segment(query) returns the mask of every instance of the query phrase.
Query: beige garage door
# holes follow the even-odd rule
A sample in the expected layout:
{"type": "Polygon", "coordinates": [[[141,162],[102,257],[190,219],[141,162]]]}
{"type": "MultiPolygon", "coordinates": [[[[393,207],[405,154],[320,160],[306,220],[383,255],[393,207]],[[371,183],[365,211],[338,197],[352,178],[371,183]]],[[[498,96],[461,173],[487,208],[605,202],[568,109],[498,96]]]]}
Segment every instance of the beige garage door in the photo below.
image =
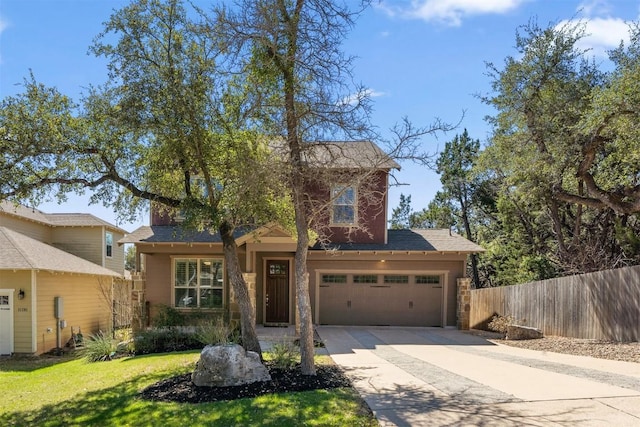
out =
{"type": "Polygon", "coordinates": [[[381,325],[404,326],[442,326],[443,276],[431,274],[378,274],[374,272],[368,274],[320,273],[319,306],[319,323],[329,325],[381,325]]]}

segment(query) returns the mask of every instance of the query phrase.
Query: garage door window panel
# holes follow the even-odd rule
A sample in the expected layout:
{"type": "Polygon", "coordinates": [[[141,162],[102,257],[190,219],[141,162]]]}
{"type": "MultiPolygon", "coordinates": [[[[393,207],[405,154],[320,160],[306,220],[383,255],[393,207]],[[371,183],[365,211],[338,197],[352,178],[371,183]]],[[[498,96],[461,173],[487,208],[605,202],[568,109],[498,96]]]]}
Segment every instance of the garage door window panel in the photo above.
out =
{"type": "Polygon", "coordinates": [[[377,275],[365,274],[355,274],[357,275],[353,275],[353,283],[360,284],[377,284],[378,282],[378,277],[377,275]]]}
{"type": "Polygon", "coordinates": [[[409,282],[409,276],[407,275],[385,275],[384,278],[384,283],[387,284],[408,284],[409,282]]]}
{"type": "Polygon", "coordinates": [[[418,275],[416,276],[415,277],[415,283],[418,284],[440,284],[440,276],[438,275],[418,275]]]}
{"type": "Polygon", "coordinates": [[[323,274],[322,277],[322,283],[325,284],[336,284],[347,283],[347,275],[341,274],[323,274]]]}

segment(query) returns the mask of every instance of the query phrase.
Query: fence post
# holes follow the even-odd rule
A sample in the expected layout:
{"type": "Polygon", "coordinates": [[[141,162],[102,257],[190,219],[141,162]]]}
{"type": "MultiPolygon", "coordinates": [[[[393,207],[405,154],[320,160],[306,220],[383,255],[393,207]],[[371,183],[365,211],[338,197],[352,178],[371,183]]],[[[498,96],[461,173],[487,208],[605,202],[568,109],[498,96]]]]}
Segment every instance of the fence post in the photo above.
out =
{"type": "Polygon", "coordinates": [[[470,296],[471,278],[457,278],[457,328],[461,330],[470,330],[470,296]]]}

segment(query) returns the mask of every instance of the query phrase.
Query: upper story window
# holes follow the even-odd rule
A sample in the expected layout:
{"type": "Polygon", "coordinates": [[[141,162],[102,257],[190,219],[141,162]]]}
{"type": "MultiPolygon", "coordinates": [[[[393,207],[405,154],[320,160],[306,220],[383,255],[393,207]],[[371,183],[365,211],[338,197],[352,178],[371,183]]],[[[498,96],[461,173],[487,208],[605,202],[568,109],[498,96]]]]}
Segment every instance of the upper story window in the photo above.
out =
{"type": "Polygon", "coordinates": [[[105,233],[106,257],[112,257],[113,255],[113,235],[110,231],[105,233]]]}
{"type": "Polygon", "coordinates": [[[331,223],[335,225],[352,225],[356,223],[356,191],[353,186],[337,185],[332,187],[331,194],[333,202],[332,201],[331,223]]]}
{"type": "Polygon", "coordinates": [[[223,260],[215,258],[176,258],[174,261],[174,307],[205,308],[223,308],[223,287],[224,283],[223,266],[223,260]]]}

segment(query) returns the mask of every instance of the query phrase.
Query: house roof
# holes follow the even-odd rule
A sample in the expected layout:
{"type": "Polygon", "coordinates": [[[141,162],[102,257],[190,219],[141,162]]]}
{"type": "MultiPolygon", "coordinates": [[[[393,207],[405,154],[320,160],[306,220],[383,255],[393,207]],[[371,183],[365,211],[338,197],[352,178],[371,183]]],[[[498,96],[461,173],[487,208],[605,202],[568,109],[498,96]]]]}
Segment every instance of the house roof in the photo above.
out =
{"type": "Polygon", "coordinates": [[[41,223],[49,226],[56,227],[69,226],[82,227],[103,226],[109,229],[125,234],[128,232],[91,214],[85,213],[46,213],[37,209],[18,204],[16,204],[6,201],[0,201],[0,211],[10,215],[41,223]]]}
{"type": "MultiPolygon", "coordinates": [[[[130,243],[222,243],[222,239],[219,233],[206,230],[201,231],[189,230],[184,229],[179,226],[142,226],[118,241],[119,244],[130,243]]],[[[236,239],[241,237],[247,233],[247,229],[238,229],[233,232],[236,239]]]]}
{"type": "Polygon", "coordinates": [[[318,243],[311,249],[318,250],[365,251],[394,251],[435,252],[449,252],[472,253],[485,252],[482,247],[461,236],[446,229],[404,229],[400,230],[392,229],[388,231],[387,244],[344,243],[339,243],[322,246],[318,243]]]}
{"type": "Polygon", "coordinates": [[[309,163],[326,167],[337,169],[368,168],[383,169],[400,169],[400,165],[396,162],[387,154],[371,141],[324,141],[309,143],[311,148],[306,153],[306,158],[309,163]]]}
{"type": "Polygon", "coordinates": [[[36,240],[8,228],[0,225],[0,270],[10,269],[15,270],[41,270],[120,277],[118,273],[36,240]]]}
{"type": "MultiPolygon", "coordinates": [[[[347,251],[415,251],[476,253],[485,251],[482,247],[447,229],[415,229],[411,230],[388,230],[388,244],[365,244],[345,243],[333,244],[323,247],[318,243],[311,250],[324,250],[329,249],[347,251]]],[[[207,231],[186,231],[177,226],[143,226],[118,241],[120,243],[222,243],[220,234],[207,231]]],[[[240,229],[235,231],[235,238],[240,239],[254,231],[259,232],[259,230],[240,229]]]]}

